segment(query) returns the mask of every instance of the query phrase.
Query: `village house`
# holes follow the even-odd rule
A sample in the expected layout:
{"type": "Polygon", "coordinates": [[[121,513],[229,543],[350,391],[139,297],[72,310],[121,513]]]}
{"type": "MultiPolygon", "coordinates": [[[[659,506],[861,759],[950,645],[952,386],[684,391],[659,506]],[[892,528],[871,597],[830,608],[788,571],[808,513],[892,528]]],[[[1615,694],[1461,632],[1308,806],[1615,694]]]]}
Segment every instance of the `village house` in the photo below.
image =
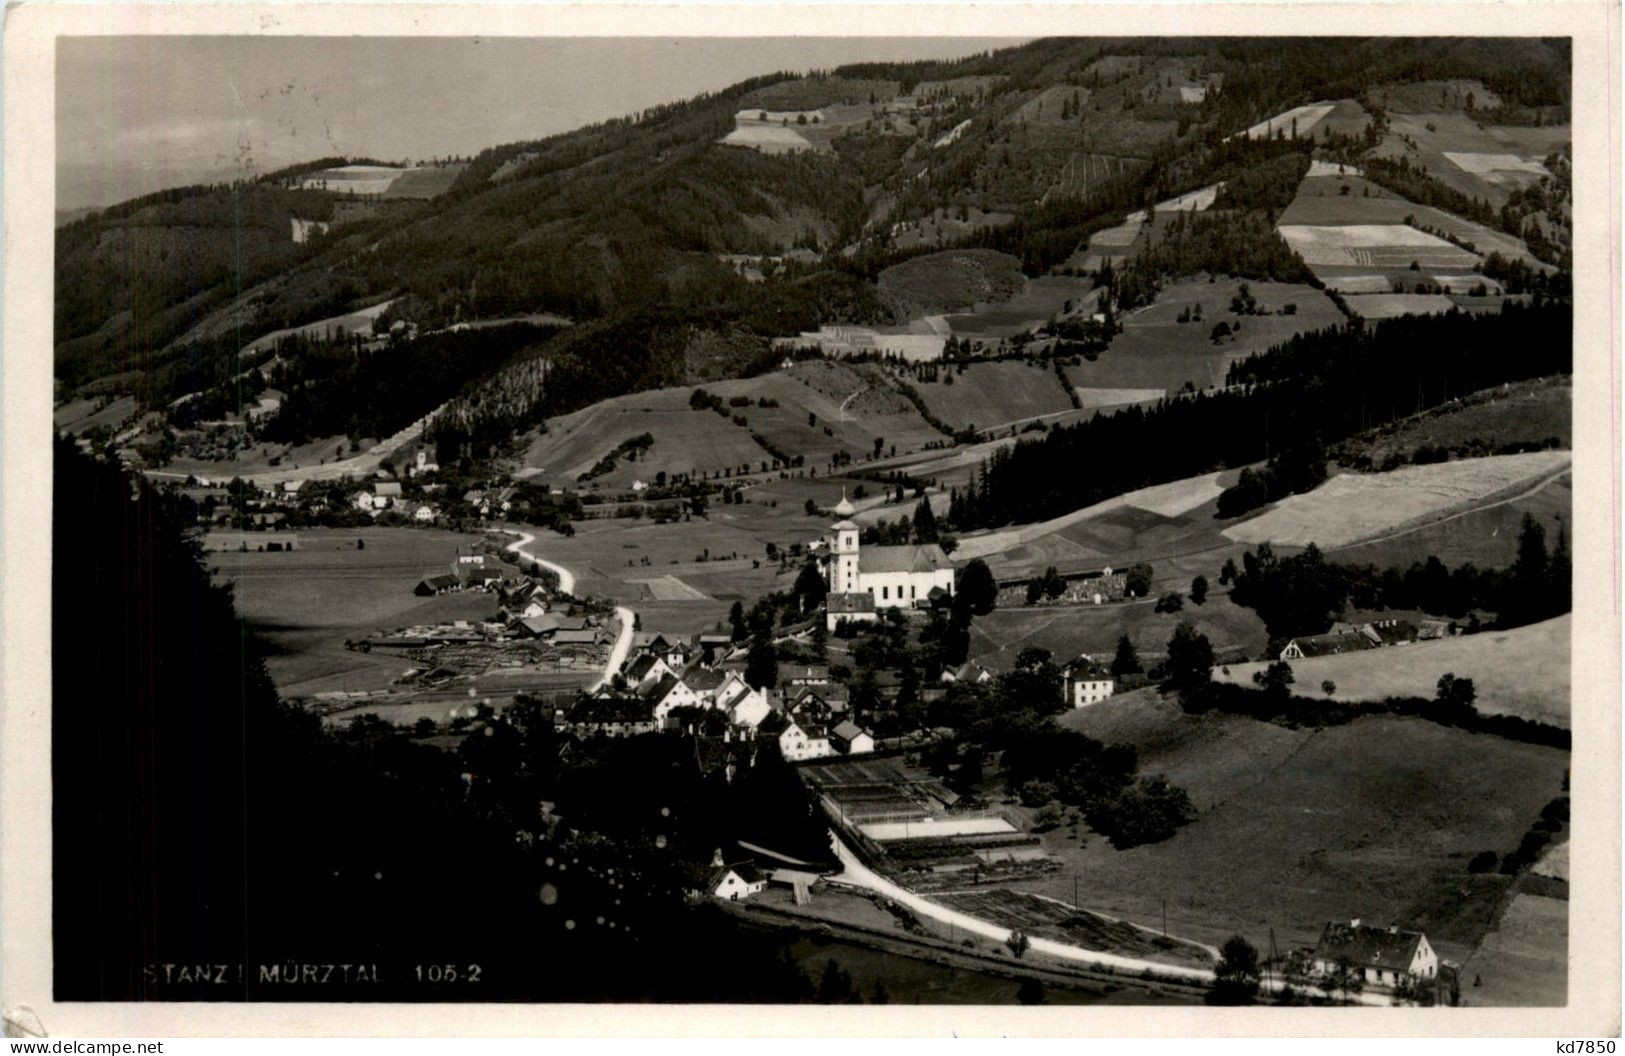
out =
{"type": "Polygon", "coordinates": [[[674,709],[699,706],[699,700],[681,678],[669,674],[639,690],[652,718],[657,722],[665,724],[668,716],[674,709]]]}
{"type": "Polygon", "coordinates": [[[641,700],[636,697],[586,697],[570,707],[567,725],[584,733],[600,733],[611,738],[628,738],[640,733],[652,733],[661,725],[654,720],[641,700]]]}
{"type": "Polygon", "coordinates": [[[434,521],[439,514],[435,507],[429,504],[423,504],[417,508],[413,515],[415,520],[421,523],[429,523],[434,521]]]}
{"type": "MultiPolygon", "coordinates": [[[[824,541],[823,572],[830,591],[829,605],[837,598],[857,594],[869,594],[875,609],[923,607],[928,604],[933,589],[939,588],[951,595],[954,589],[954,567],[938,544],[860,547],[860,526],[850,519],[855,509],[844,495],[833,511],[839,519],[831,525],[832,537],[824,541]]],[[[833,621],[833,609],[827,609],[833,621]]]]}
{"type": "Polygon", "coordinates": [[[1087,655],[1081,655],[1064,669],[1063,678],[1067,703],[1071,708],[1080,708],[1104,701],[1114,694],[1115,680],[1106,668],[1087,655]]]}
{"type": "Polygon", "coordinates": [[[640,689],[663,677],[675,674],[660,655],[645,653],[632,658],[625,668],[623,674],[627,684],[635,689],[640,689]]]}
{"type": "Polygon", "coordinates": [[[839,723],[831,730],[830,737],[831,743],[839,752],[849,755],[867,754],[875,750],[874,738],[871,734],[848,719],[839,723]]]}
{"type": "Polygon", "coordinates": [[[973,661],[969,661],[957,668],[944,668],[939,679],[944,683],[963,682],[986,683],[992,680],[993,676],[991,672],[982,665],[973,661]]]}
{"type": "Polygon", "coordinates": [[[766,880],[754,864],[746,862],[721,866],[715,869],[707,882],[706,893],[718,899],[734,901],[759,893],[766,887],[766,880]]]}
{"type": "Polygon", "coordinates": [[[430,460],[427,452],[421,449],[416,452],[414,461],[408,470],[409,475],[414,478],[418,476],[438,472],[440,468],[438,464],[430,460]]]}
{"type": "Polygon", "coordinates": [[[421,596],[429,596],[443,594],[458,589],[461,584],[456,576],[448,574],[440,574],[428,576],[419,580],[414,589],[414,593],[421,596]]]}
{"type": "Polygon", "coordinates": [[[852,622],[871,622],[879,618],[872,595],[865,593],[852,594],[840,593],[831,593],[826,600],[826,629],[832,632],[843,623],[852,622]]]}
{"type": "Polygon", "coordinates": [[[718,697],[716,706],[727,714],[729,721],[733,726],[753,733],[773,710],[773,704],[769,691],[752,687],[741,680],[729,682],[727,687],[718,697]]]}
{"type": "Polygon", "coordinates": [[[830,681],[830,668],[826,665],[792,665],[780,669],[780,683],[791,687],[828,685],[830,681]]]}
{"type": "Polygon", "coordinates": [[[1375,648],[1370,639],[1360,633],[1352,631],[1337,632],[1296,638],[1289,641],[1279,655],[1279,659],[1285,661],[1306,659],[1323,656],[1337,655],[1375,648]]]}
{"type": "Polygon", "coordinates": [[[1366,984],[1391,987],[1401,983],[1434,978],[1438,975],[1438,957],[1423,933],[1399,930],[1395,925],[1385,929],[1362,924],[1358,917],[1346,922],[1330,922],[1325,927],[1313,955],[1313,969],[1317,975],[1331,975],[1344,966],[1358,972],[1366,984]]]}
{"type": "Polygon", "coordinates": [[[775,711],[764,719],[758,728],[758,735],[776,740],[783,758],[792,762],[828,756],[833,754],[827,726],[802,713],[775,711]]]}
{"type": "Polygon", "coordinates": [[[732,636],[725,633],[702,633],[695,637],[694,642],[698,663],[708,666],[713,666],[725,658],[732,649],[732,636]]]}

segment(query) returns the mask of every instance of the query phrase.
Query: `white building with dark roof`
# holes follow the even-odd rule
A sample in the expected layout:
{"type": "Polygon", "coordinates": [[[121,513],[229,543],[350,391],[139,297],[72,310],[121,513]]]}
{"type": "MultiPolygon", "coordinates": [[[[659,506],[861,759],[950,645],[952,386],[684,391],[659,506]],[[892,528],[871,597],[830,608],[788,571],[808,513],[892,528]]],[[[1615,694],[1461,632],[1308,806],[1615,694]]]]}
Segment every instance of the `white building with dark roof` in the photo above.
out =
{"type": "Polygon", "coordinates": [[[860,547],[860,526],[850,519],[855,509],[844,495],[833,511],[839,519],[831,526],[832,536],[827,542],[823,571],[829,587],[832,605],[843,606],[850,603],[834,601],[837,597],[868,594],[875,609],[923,607],[929,603],[932,589],[939,589],[951,596],[954,589],[954,569],[946,553],[937,544],[860,547]]]}
{"type": "Polygon", "coordinates": [[[1403,982],[1434,978],[1438,973],[1438,957],[1423,933],[1400,930],[1397,926],[1382,928],[1363,924],[1357,917],[1347,922],[1336,921],[1327,924],[1313,953],[1313,968],[1318,975],[1329,975],[1341,969],[1357,972],[1365,983],[1391,987],[1403,982]]]}

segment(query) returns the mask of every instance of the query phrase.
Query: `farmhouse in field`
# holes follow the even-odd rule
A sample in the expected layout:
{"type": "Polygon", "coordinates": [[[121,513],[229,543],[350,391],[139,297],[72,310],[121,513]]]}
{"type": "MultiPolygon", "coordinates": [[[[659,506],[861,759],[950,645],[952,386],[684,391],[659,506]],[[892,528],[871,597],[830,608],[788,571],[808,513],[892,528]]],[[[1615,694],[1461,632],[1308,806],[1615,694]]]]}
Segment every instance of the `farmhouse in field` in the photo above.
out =
{"type": "Polygon", "coordinates": [[[825,540],[823,572],[830,589],[829,616],[832,625],[837,610],[862,609],[862,603],[838,602],[837,597],[868,594],[875,609],[921,607],[928,604],[932,589],[940,589],[951,595],[954,588],[954,569],[945,552],[936,544],[888,546],[873,546],[860,552],[860,527],[850,519],[855,509],[844,495],[833,511],[839,519],[830,527],[834,537],[825,540]]]}
{"type": "Polygon", "coordinates": [[[1080,708],[1104,701],[1113,695],[1116,681],[1108,670],[1088,655],[1082,655],[1068,665],[1063,674],[1067,704],[1073,708],[1080,708]]]}
{"type": "Polygon", "coordinates": [[[414,593],[421,596],[429,596],[441,594],[455,590],[460,586],[460,582],[456,576],[448,574],[426,576],[418,582],[414,589],[414,593]]]}
{"type": "Polygon", "coordinates": [[[1359,972],[1365,983],[1392,987],[1402,982],[1436,978],[1438,971],[1438,957],[1423,933],[1399,930],[1395,925],[1386,929],[1362,924],[1358,917],[1346,922],[1330,922],[1325,927],[1313,955],[1313,970],[1320,975],[1329,975],[1345,967],[1359,972]]]}
{"type": "Polygon", "coordinates": [[[946,346],[946,338],[938,334],[889,334],[862,327],[844,326],[825,326],[816,331],[807,331],[792,337],[774,339],[774,347],[788,350],[812,348],[831,358],[871,355],[902,360],[909,363],[931,362],[942,359],[946,346]]]}
{"type": "Polygon", "coordinates": [[[1285,661],[1307,659],[1365,650],[1377,647],[1365,635],[1354,631],[1342,631],[1292,639],[1281,651],[1279,659],[1285,661]]]}
{"type": "Polygon", "coordinates": [[[732,865],[719,866],[712,874],[707,884],[707,893],[716,898],[733,901],[759,893],[766,887],[766,880],[753,863],[745,862],[732,865]]]}

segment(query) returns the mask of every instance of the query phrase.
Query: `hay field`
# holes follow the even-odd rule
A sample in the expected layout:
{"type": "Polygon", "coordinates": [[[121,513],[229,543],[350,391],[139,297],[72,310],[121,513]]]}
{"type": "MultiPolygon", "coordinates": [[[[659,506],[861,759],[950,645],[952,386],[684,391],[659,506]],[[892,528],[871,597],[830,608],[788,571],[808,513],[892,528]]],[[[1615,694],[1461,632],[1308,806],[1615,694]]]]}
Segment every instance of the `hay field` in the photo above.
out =
{"type": "Polygon", "coordinates": [[[1571,141],[1571,126],[1482,126],[1471,116],[1461,113],[1392,113],[1389,117],[1389,132],[1375,152],[1378,156],[1408,158],[1413,167],[1425,166],[1429,174],[1462,193],[1487,200],[1494,208],[1503,205],[1513,190],[1537,181],[1544,170],[1537,162],[1571,141]]]}
{"type": "Polygon", "coordinates": [[[1346,300],[1351,310],[1365,319],[1387,319],[1409,314],[1430,314],[1450,311],[1457,306],[1455,301],[1443,294],[1416,294],[1371,293],[1350,295],[1346,300]]]}
{"type": "Polygon", "coordinates": [[[1338,162],[1332,162],[1316,159],[1311,162],[1307,177],[1311,178],[1332,177],[1364,176],[1358,166],[1338,162]]]}
{"type": "Polygon", "coordinates": [[[1176,518],[1200,507],[1216,498],[1234,475],[1222,470],[1211,473],[1132,491],[1045,521],[1016,527],[968,534],[960,538],[955,558],[962,560],[999,554],[1124,510],[1150,511],[1163,519],[1176,518]]]}
{"type": "Polygon", "coordinates": [[[1013,360],[971,364],[962,372],[941,371],[937,382],[913,382],[914,386],[933,415],[956,427],[992,428],[1005,423],[1071,410],[1072,403],[1049,365],[1031,361],[1013,360]],[[948,376],[953,378],[952,384],[945,383],[948,376]]]}
{"type": "Polygon", "coordinates": [[[1537,483],[1568,468],[1572,457],[1568,451],[1543,451],[1531,453],[1462,460],[1438,464],[1406,467],[1388,473],[1366,474],[1347,473],[1336,476],[1309,493],[1288,497],[1261,515],[1227,527],[1222,534],[1237,542],[1299,545],[1315,543],[1323,548],[1342,546],[1460,512],[1532,489],[1537,483]]]}
{"type": "MultiPolygon", "coordinates": [[[[1446,673],[1473,679],[1478,694],[1477,707],[1487,714],[1510,714],[1567,728],[1570,722],[1571,615],[1506,631],[1488,631],[1439,640],[1291,662],[1300,695],[1322,698],[1321,682],[1329,679],[1337,684],[1332,699],[1351,701],[1379,700],[1392,696],[1433,697],[1439,678],[1446,673]]],[[[1215,672],[1215,680],[1248,684],[1265,663],[1237,664],[1215,672]]]]}
{"type": "Polygon", "coordinates": [[[446,531],[371,527],[355,529],[314,529],[298,531],[299,550],[284,553],[218,552],[206,555],[205,563],[216,571],[216,579],[233,582],[236,610],[272,650],[266,666],[281,692],[303,696],[333,690],[381,689],[411,664],[399,657],[349,652],[342,647],[344,639],[425,622],[486,618],[497,611],[493,596],[479,592],[426,598],[413,595],[413,587],[422,576],[447,572],[460,548],[466,554],[480,537],[446,531]]]}
{"type": "Polygon", "coordinates": [[[978,302],[968,311],[947,315],[945,321],[955,335],[972,339],[995,340],[1030,330],[1063,310],[1067,301],[1075,301],[1090,295],[1091,285],[1089,280],[1066,276],[1051,275],[1027,279],[1015,293],[997,302],[978,302]]]}
{"type": "Polygon", "coordinates": [[[673,575],[668,575],[644,579],[629,579],[630,583],[641,583],[647,590],[650,598],[657,601],[705,601],[710,600],[706,594],[673,575]]]}
{"type": "Polygon", "coordinates": [[[1330,550],[1339,562],[1404,567],[1433,555],[1452,568],[1469,561],[1482,568],[1506,568],[1515,561],[1522,518],[1527,512],[1543,525],[1550,546],[1561,528],[1569,531],[1572,546],[1572,480],[1565,475],[1516,500],[1492,505],[1373,542],[1330,550]]]}
{"type": "Polygon", "coordinates": [[[1274,138],[1277,133],[1297,138],[1307,138],[1319,122],[1330,114],[1336,104],[1331,102],[1323,102],[1296,107],[1252,126],[1240,133],[1240,137],[1255,140],[1274,138]]]}
{"type": "Polygon", "coordinates": [[[1329,288],[1344,294],[1384,294],[1392,292],[1392,280],[1383,274],[1367,275],[1332,275],[1325,277],[1324,281],[1329,288]]]}
{"type": "Polygon", "coordinates": [[[1098,360],[1064,368],[1076,388],[1127,388],[1177,390],[1189,381],[1202,388],[1224,384],[1225,373],[1232,362],[1263,350],[1298,333],[1341,324],[1345,317],[1322,292],[1306,285],[1258,282],[1248,284],[1259,305],[1274,314],[1243,317],[1231,315],[1227,309],[1241,282],[1224,278],[1210,283],[1201,277],[1168,284],[1151,305],[1122,317],[1123,330],[1098,360]],[[1218,321],[1241,322],[1241,332],[1215,346],[1210,331],[1218,321]],[[1203,310],[1201,322],[1178,323],[1178,314],[1197,305],[1203,310]],[[1279,314],[1288,302],[1296,307],[1293,315],[1279,314]]]}
{"type": "Polygon", "coordinates": [[[351,334],[371,335],[373,322],[394,302],[389,300],[356,311],[320,320],[300,326],[278,330],[260,337],[243,347],[242,352],[249,353],[272,347],[282,338],[295,335],[324,335],[335,330],[351,334]]]}
{"type": "Polygon", "coordinates": [[[1017,258],[997,251],[972,249],[946,251],[912,258],[883,270],[877,279],[880,290],[887,295],[930,312],[962,310],[978,303],[1003,302],[1021,292],[1027,282],[1017,258]]]}
{"type": "MultiPolygon", "coordinates": [[[[1211,208],[1223,184],[1219,183],[1155,204],[1154,210],[1159,216],[1172,213],[1192,211],[1204,211],[1211,208]]],[[[1140,209],[1127,215],[1125,227],[1129,224],[1144,224],[1150,217],[1145,209],[1140,209]]]]}
{"type": "Polygon", "coordinates": [[[1557,438],[1559,447],[1572,448],[1572,377],[1563,375],[1504,385],[1472,395],[1389,424],[1340,444],[1342,449],[1363,455],[1379,463],[1394,453],[1408,453],[1423,445],[1450,447],[1477,441],[1496,446],[1514,443],[1540,444],[1550,438],[1557,438]]]}
{"type": "Polygon", "coordinates": [[[138,408],[133,396],[122,396],[111,401],[103,409],[97,410],[98,399],[77,399],[65,403],[53,410],[53,429],[74,434],[81,434],[102,426],[115,429],[137,412],[138,408]]]}
{"type": "Polygon", "coordinates": [[[1009,669],[1022,649],[1031,646],[1049,649],[1060,663],[1084,652],[1110,660],[1120,636],[1128,634],[1145,664],[1166,653],[1166,644],[1180,621],[1189,621],[1210,638],[1216,652],[1237,651],[1259,656],[1267,642],[1267,632],[1255,613],[1230,602],[1227,595],[1212,595],[1202,607],[1188,603],[1181,613],[1159,614],[1151,601],[1124,602],[1094,606],[1052,606],[1029,608],[999,609],[972,621],[970,657],[997,672],[1009,669]]]}
{"type": "Polygon", "coordinates": [[[1279,226],[1280,234],[1308,265],[1350,265],[1367,267],[1406,266],[1413,260],[1428,268],[1438,267],[1470,268],[1476,261],[1476,256],[1435,236],[1403,224],[1315,225],[1283,224],[1279,226]]]}
{"type": "Polygon", "coordinates": [[[1474,1006],[1555,1007],[1567,1004],[1569,904],[1568,900],[1522,892],[1515,895],[1473,956],[1463,966],[1469,987],[1475,978],[1481,985],[1463,989],[1463,999],[1474,1006]]]}
{"type": "Polygon", "coordinates": [[[1323,730],[1294,730],[1226,714],[1191,716],[1153,692],[1140,691],[1063,715],[1062,724],[1103,740],[1136,747],[1142,774],[1163,774],[1190,793],[1199,818],[1164,842],[1119,852],[1094,835],[1084,847],[1063,828],[1044,835],[1045,849],[1066,861],[1062,872],[1029,888],[1070,901],[1073,875],[1080,877],[1080,902],[1103,912],[1143,921],[1159,919],[1165,897],[1170,931],[1217,944],[1237,932],[1263,948],[1273,927],[1278,945],[1314,945],[1325,921],[1355,916],[1424,930],[1443,956],[1463,961],[1489,926],[1506,877],[1469,877],[1465,863],[1478,850],[1514,848],[1543,805],[1558,793],[1570,756],[1565,752],[1452,729],[1414,719],[1370,718],[1323,730]]]}
{"type": "Polygon", "coordinates": [[[330,192],[357,195],[383,195],[395,180],[408,171],[407,167],[370,165],[345,165],[307,173],[300,182],[300,188],[306,190],[325,190],[330,192]]]}
{"type": "MultiPolygon", "coordinates": [[[[1435,208],[1414,203],[1377,184],[1355,175],[1337,176],[1319,176],[1312,171],[1300,184],[1297,195],[1277,221],[1284,225],[1403,225],[1408,216],[1432,229],[1440,230],[1475,247],[1479,254],[1498,252],[1510,259],[1521,259],[1545,268],[1531,257],[1523,240],[1500,231],[1435,208]]],[[[1323,280],[1330,281],[1327,265],[1313,269],[1323,280]]],[[[1398,276],[1414,283],[1414,274],[1398,276]]]]}

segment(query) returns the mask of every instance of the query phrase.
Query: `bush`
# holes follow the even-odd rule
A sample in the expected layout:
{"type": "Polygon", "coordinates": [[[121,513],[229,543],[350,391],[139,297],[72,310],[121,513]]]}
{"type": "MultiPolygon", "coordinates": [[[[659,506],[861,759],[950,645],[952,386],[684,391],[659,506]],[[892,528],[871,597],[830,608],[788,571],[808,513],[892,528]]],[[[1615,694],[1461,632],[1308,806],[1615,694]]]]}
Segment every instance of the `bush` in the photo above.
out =
{"type": "Polygon", "coordinates": [[[1484,874],[1494,870],[1498,860],[1498,856],[1494,851],[1485,850],[1474,855],[1467,865],[1467,871],[1471,874],[1484,874]]]}
{"type": "Polygon", "coordinates": [[[1159,598],[1155,605],[1155,611],[1159,613],[1171,613],[1181,611],[1183,607],[1184,598],[1178,591],[1166,593],[1159,598]]]}

